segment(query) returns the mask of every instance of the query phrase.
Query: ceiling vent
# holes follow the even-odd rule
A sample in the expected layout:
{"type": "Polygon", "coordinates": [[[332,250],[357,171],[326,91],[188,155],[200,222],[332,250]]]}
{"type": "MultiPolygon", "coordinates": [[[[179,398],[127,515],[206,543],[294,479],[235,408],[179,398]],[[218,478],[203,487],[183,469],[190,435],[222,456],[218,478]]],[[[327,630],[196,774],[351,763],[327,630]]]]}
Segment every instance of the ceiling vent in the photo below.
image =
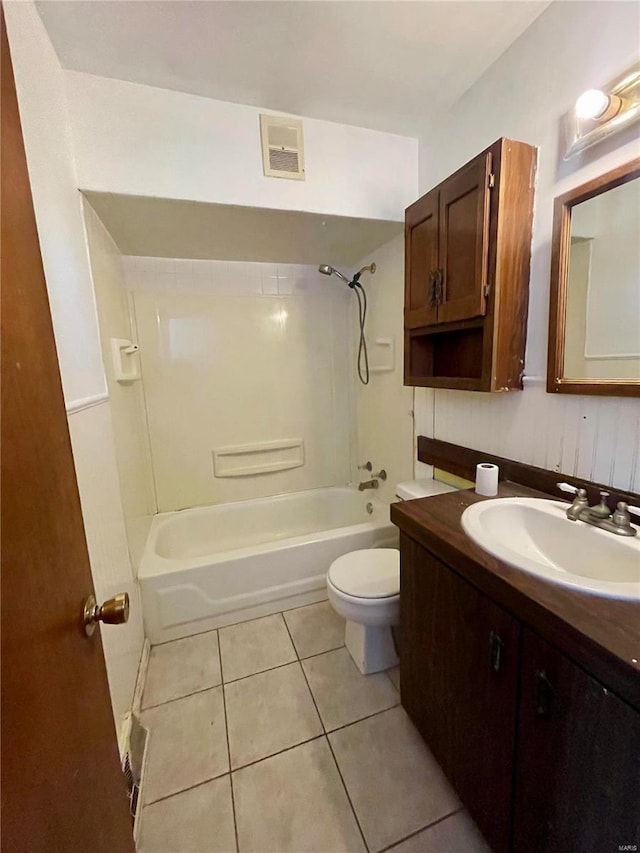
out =
{"type": "Polygon", "coordinates": [[[288,118],[268,115],[260,115],[261,133],[264,172],[265,176],[301,180],[305,180],[302,121],[288,118]]]}

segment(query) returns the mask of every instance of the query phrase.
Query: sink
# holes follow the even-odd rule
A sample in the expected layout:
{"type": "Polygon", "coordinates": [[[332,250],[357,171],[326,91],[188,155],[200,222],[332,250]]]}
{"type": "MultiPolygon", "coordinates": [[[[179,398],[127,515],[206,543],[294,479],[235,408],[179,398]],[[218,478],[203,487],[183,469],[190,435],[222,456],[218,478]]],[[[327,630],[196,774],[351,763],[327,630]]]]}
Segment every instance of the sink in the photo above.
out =
{"type": "Polygon", "coordinates": [[[640,600],[640,537],[621,537],[578,521],[570,521],[565,515],[568,504],[559,501],[529,498],[499,498],[475,503],[466,509],[461,518],[462,528],[481,548],[509,565],[555,583],[593,594],[622,599],[640,600]]]}

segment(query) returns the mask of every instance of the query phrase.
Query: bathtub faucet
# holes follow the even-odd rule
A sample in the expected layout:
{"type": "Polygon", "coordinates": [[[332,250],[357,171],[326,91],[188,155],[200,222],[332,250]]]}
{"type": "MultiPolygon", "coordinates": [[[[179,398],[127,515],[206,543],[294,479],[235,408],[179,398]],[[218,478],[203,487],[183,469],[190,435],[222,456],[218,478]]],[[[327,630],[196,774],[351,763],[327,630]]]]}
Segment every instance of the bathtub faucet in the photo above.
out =
{"type": "Polygon", "coordinates": [[[370,489],[379,489],[379,483],[378,479],[374,478],[364,482],[360,482],[358,486],[359,491],[364,491],[370,489]]]}

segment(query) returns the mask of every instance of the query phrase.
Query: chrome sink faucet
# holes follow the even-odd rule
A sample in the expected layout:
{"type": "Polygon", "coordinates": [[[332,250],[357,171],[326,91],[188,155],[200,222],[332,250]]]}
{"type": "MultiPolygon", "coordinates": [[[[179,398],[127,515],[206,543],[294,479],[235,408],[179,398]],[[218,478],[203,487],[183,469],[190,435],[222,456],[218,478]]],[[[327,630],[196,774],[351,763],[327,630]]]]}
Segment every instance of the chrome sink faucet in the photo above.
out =
{"type": "Polygon", "coordinates": [[[629,505],[624,502],[618,502],[615,512],[611,513],[607,504],[608,492],[600,490],[600,503],[589,507],[586,489],[576,487],[566,483],[558,483],[557,486],[563,491],[573,493],[575,497],[571,505],[566,511],[567,518],[572,521],[579,520],[591,525],[620,536],[637,536],[637,530],[631,523],[630,513],[640,515],[640,509],[629,505]]]}

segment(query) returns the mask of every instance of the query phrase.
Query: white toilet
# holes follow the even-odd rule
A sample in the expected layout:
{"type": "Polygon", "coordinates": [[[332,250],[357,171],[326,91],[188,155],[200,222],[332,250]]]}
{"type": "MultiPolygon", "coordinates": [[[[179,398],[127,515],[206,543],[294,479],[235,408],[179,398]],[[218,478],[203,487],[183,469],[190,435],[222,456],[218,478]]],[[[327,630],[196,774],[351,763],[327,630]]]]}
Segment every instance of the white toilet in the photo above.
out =
{"type": "MultiPolygon", "coordinates": [[[[355,551],[342,555],[331,564],[327,576],[327,588],[328,598],[335,611],[346,619],[345,644],[358,668],[364,675],[385,670],[399,663],[392,628],[399,623],[400,581],[400,563],[399,550],[392,548],[374,548],[355,551]]],[[[452,486],[430,479],[411,481],[399,484],[396,489],[396,495],[401,501],[454,491],[452,486]]]]}

